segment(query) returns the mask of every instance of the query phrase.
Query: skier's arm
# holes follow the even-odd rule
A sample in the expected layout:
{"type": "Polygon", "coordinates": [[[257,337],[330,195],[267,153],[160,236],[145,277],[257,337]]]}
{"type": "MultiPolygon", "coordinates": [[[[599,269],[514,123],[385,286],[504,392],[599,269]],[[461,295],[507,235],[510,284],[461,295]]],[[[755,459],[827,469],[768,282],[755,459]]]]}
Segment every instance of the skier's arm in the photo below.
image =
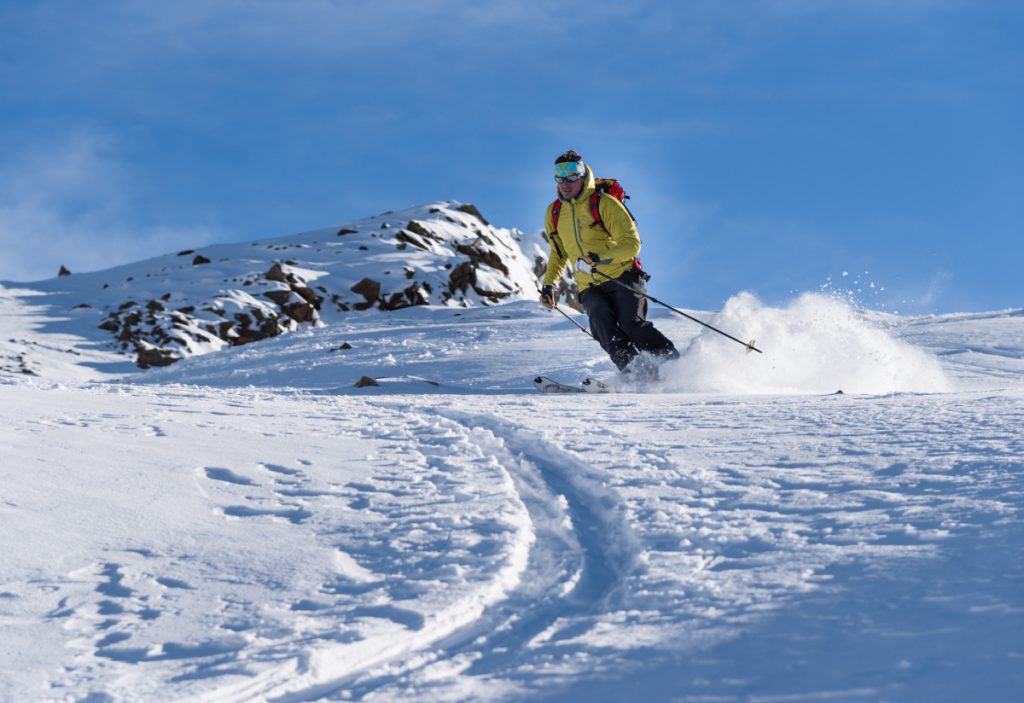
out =
{"type": "Polygon", "coordinates": [[[598,204],[601,216],[607,230],[611,236],[611,244],[608,249],[599,252],[601,260],[610,260],[616,262],[626,262],[631,261],[639,255],[641,244],[636,225],[625,206],[613,197],[605,196],[600,199],[598,204]]]}
{"type": "Polygon", "coordinates": [[[545,219],[545,235],[551,248],[544,278],[544,285],[553,285],[562,275],[568,262],[568,257],[556,231],[553,231],[553,223],[551,213],[551,208],[549,205],[545,219]]]}

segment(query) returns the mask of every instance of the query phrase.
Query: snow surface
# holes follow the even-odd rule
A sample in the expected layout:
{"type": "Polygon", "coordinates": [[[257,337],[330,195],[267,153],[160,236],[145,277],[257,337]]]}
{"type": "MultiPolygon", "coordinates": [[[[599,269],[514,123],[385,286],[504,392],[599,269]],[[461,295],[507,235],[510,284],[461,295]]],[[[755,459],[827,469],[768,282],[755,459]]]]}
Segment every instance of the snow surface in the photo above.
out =
{"type": "Polygon", "coordinates": [[[647,393],[542,395],[531,389],[535,373],[575,382],[587,374],[615,378],[604,354],[566,319],[525,300],[489,307],[425,307],[325,316],[325,325],[141,372],[94,331],[96,311],[71,311],[52,284],[0,285],[0,699],[16,701],[779,701],[1018,701],[1024,686],[1024,432],[1024,310],[908,318],[854,310],[824,295],[804,295],[779,310],[739,294],[718,314],[692,313],[757,343],[761,356],[658,308],[651,317],[685,352],[647,393]],[[354,388],[362,375],[379,378],[376,387],[354,388]]]}

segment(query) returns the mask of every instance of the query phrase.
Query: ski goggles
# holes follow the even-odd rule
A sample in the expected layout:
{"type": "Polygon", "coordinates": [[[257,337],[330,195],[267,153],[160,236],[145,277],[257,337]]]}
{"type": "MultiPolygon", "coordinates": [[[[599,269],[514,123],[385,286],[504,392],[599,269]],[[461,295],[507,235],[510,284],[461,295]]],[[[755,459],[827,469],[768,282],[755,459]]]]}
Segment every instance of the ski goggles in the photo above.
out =
{"type": "Polygon", "coordinates": [[[584,177],[586,173],[584,164],[577,162],[563,162],[555,165],[555,179],[556,183],[570,182],[574,182],[579,179],[584,177]]]}

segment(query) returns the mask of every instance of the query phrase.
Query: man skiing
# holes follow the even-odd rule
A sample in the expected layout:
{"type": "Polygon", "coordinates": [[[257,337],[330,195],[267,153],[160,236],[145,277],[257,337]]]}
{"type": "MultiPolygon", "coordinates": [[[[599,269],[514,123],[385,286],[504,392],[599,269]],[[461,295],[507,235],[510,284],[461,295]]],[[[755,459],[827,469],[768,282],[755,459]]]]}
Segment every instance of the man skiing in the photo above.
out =
{"type": "Polygon", "coordinates": [[[646,320],[647,299],[638,294],[647,293],[644,283],[648,276],[641,269],[637,258],[641,244],[635,223],[627,208],[618,198],[599,188],[593,173],[578,153],[569,150],[555,160],[555,177],[558,199],[548,206],[545,221],[545,231],[551,250],[541,291],[541,303],[552,309],[557,303],[554,285],[570,261],[575,261],[575,277],[580,293],[580,300],[589,318],[591,332],[619,370],[628,373],[649,373],[659,363],[679,356],[672,342],[646,320]],[[641,352],[646,352],[653,364],[637,359],[641,352]]]}

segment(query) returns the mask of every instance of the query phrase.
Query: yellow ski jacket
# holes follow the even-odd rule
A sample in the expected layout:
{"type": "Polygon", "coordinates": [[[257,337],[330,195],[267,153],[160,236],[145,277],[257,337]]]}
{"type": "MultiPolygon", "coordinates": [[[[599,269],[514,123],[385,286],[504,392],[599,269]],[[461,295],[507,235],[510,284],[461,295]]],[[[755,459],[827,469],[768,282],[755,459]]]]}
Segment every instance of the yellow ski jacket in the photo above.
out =
{"type": "MultiPolygon", "coordinates": [[[[585,186],[575,198],[567,199],[557,196],[562,200],[557,229],[552,225],[552,205],[548,206],[545,219],[545,233],[551,249],[544,278],[544,285],[554,285],[568,264],[575,266],[576,260],[595,252],[603,263],[597,269],[607,277],[617,278],[632,268],[640,250],[641,244],[635,223],[623,203],[613,196],[604,193],[599,199],[598,207],[604,228],[594,220],[590,210],[590,199],[595,190],[595,176],[587,165],[585,186]]],[[[573,271],[581,294],[586,288],[606,281],[604,277],[587,272],[573,271]]]]}

